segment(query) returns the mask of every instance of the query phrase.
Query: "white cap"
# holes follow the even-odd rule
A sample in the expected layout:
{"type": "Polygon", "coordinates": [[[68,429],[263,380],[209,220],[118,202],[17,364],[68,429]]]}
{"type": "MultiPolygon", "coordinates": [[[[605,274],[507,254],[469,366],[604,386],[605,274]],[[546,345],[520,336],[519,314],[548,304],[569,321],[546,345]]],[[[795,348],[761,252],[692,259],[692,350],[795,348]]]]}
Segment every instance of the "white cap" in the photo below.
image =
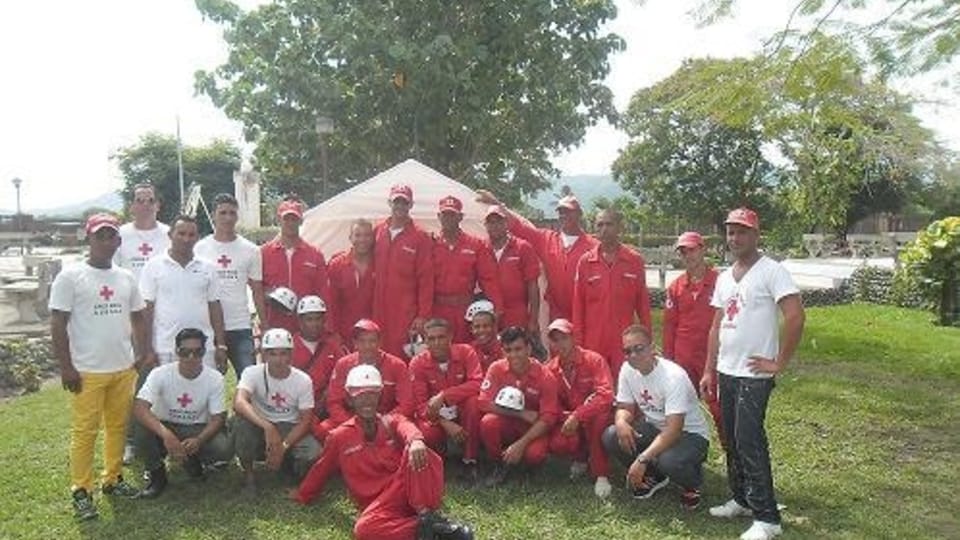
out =
{"type": "Polygon", "coordinates": [[[297,305],[297,314],[301,315],[309,313],[327,313],[327,308],[325,303],[319,296],[309,295],[301,298],[297,305]]]}
{"type": "Polygon", "coordinates": [[[516,411],[523,411],[525,407],[525,398],[523,393],[518,388],[511,386],[506,386],[501,388],[497,394],[494,402],[497,406],[516,411]]]}
{"type": "Polygon", "coordinates": [[[476,315],[482,313],[486,313],[495,314],[495,308],[493,303],[488,300],[477,300],[469,305],[465,314],[465,320],[471,323],[476,315]]]}
{"type": "Polygon", "coordinates": [[[263,336],[261,346],[262,350],[279,349],[293,349],[293,338],[288,330],[281,328],[273,328],[266,331],[263,336]]]}
{"type": "Polygon", "coordinates": [[[361,364],[354,367],[348,372],[345,383],[345,387],[347,391],[352,397],[369,391],[378,391],[382,389],[383,385],[381,374],[377,368],[368,364],[361,364]]]}
{"type": "Polygon", "coordinates": [[[297,305],[297,296],[293,291],[285,287],[278,287],[268,294],[268,298],[272,299],[289,311],[293,312],[297,305]]]}

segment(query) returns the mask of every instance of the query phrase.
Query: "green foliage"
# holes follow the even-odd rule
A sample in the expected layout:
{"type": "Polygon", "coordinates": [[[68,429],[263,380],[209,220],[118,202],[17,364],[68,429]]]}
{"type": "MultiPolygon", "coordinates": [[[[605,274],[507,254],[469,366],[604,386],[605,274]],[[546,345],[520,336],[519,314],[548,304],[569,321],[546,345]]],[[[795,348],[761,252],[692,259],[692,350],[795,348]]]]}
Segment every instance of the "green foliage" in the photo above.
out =
{"type": "Polygon", "coordinates": [[[485,0],[458,2],[431,0],[320,2],[309,0],[279,0],[244,13],[226,0],[201,0],[196,3],[202,14],[223,25],[229,56],[227,62],[213,70],[196,72],[196,86],[230,117],[243,123],[247,140],[256,142],[256,164],[269,182],[313,200],[321,199],[411,156],[472,187],[492,189],[511,203],[548,185],[546,180],[557,173],[549,157],[580,142],[587,127],[601,118],[616,121],[611,92],[602,82],[609,72],[608,55],[625,47],[621,38],[602,29],[617,14],[613,0],[560,0],[552,2],[485,0]],[[329,192],[315,195],[314,179],[323,175],[322,149],[326,148],[329,192]],[[315,128],[319,117],[333,119],[335,131],[321,139],[315,128]]]}
{"type": "Polygon", "coordinates": [[[958,300],[960,285],[960,232],[960,217],[955,216],[945,218],[930,224],[927,228],[920,232],[915,242],[911,243],[901,254],[900,258],[904,271],[914,276],[926,298],[936,305],[940,323],[946,325],[960,323],[960,306],[958,300]]]}
{"type": "Polygon", "coordinates": [[[44,378],[51,375],[56,366],[49,340],[41,339],[28,340],[23,338],[0,340],[0,390],[7,391],[20,391],[27,393],[38,391],[44,378]]]}

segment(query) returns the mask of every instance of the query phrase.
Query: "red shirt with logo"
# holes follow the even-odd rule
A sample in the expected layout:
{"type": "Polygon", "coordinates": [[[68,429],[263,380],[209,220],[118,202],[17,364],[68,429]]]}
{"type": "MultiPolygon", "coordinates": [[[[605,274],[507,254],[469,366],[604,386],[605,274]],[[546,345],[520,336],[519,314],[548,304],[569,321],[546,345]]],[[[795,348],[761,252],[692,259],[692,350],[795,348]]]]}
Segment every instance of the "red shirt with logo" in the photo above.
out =
{"type": "Polygon", "coordinates": [[[347,346],[352,348],[352,327],[359,319],[369,319],[373,317],[373,304],[375,281],[374,265],[372,259],[365,272],[360,272],[354,264],[353,250],[339,253],[332,257],[328,265],[328,271],[330,286],[330,311],[335,314],[334,327],[347,346]]]}
{"type": "Polygon", "coordinates": [[[663,334],[663,356],[674,360],[683,367],[699,364],[701,371],[706,359],[708,338],[715,312],[711,302],[718,275],[717,269],[708,267],[703,277],[698,283],[691,280],[689,274],[685,273],[674,280],[667,288],[664,309],[663,334]]]}
{"type": "Polygon", "coordinates": [[[493,363],[487,371],[486,375],[481,385],[478,399],[482,410],[493,406],[496,396],[502,387],[511,386],[518,388],[524,395],[525,409],[539,411],[539,419],[551,428],[558,420],[561,412],[558,395],[558,383],[549,369],[534,358],[530,358],[527,371],[521,375],[512,371],[508,360],[504,358],[493,363]]]}
{"type": "MultiPolygon", "coordinates": [[[[540,265],[535,252],[529,242],[510,235],[497,261],[498,277],[503,297],[502,314],[499,321],[502,328],[513,326],[526,327],[529,321],[528,300],[527,291],[529,282],[538,280],[540,273],[540,265]]],[[[496,258],[496,253],[488,240],[486,244],[496,258]]]]}
{"type": "Polygon", "coordinates": [[[600,354],[577,346],[574,351],[573,366],[569,376],[564,370],[559,356],[554,356],[547,364],[547,368],[558,382],[558,395],[561,407],[566,411],[571,411],[578,421],[583,422],[604,414],[609,414],[613,401],[613,392],[610,371],[606,360],[600,354]]]}
{"type": "MultiPolygon", "coordinates": [[[[309,295],[319,295],[325,302],[329,303],[327,267],[323,255],[319,250],[302,239],[295,246],[288,262],[287,252],[279,237],[261,246],[263,270],[263,288],[268,293],[278,287],[288,287],[300,298],[309,295]]],[[[284,328],[294,334],[299,328],[297,316],[276,310],[269,301],[266,308],[267,328],[284,328]]]]}
{"type": "Polygon", "coordinates": [[[324,399],[329,383],[330,376],[338,359],[347,354],[346,350],[343,346],[338,335],[334,333],[326,333],[318,342],[314,351],[310,350],[302,336],[298,333],[294,337],[294,346],[292,354],[292,366],[297,368],[309,375],[313,383],[315,402],[318,406],[324,403],[324,399]]]}
{"type": "MultiPolygon", "coordinates": [[[[380,358],[375,366],[380,372],[383,384],[378,410],[381,414],[400,414],[409,418],[413,416],[413,405],[411,383],[407,366],[400,358],[380,350],[380,358]]],[[[345,385],[347,375],[352,368],[360,364],[359,352],[353,352],[338,360],[331,375],[327,395],[327,410],[331,420],[337,423],[343,422],[351,417],[345,385]]]]}
{"type": "Polygon", "coordinates": [[[427,402],[435,395],[443,391],[445,405],[457,405],[478,394],[483,377],[478,356],[470,345],[462,344],[452,344],[446,370],[442,368],[429,351],[422,352],[411,360],[409,367],[413,390],[415,413],[418,418],[426,419],[427,402]]]}
{"type": "Polygon", "coordinates": [[[377,278],[374,285],[373,316],[383,330],[382,341],[384,349],[394,355],[403,356],[403,346],[408,340],[408,332],[411,322],[418,317],[426,319],[432,315],[434,286],[433,239],[411,221],[392,239],[389,220],[385,220],[375,227],[374,273],[377,278]]]}

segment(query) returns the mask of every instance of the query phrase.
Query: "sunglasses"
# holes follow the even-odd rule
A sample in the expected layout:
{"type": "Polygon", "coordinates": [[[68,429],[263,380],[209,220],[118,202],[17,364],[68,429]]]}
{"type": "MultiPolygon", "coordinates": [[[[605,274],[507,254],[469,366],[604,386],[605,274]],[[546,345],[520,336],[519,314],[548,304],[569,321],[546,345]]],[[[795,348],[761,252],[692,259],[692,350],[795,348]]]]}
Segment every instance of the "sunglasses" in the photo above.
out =
{"type": "Polygon", "coordinates": [[[650,349],[651,349],[652,345],[636,345],[622,348],[623,355],[627,357],[631,356],[635,354],[640,354],[650,349]]]}
{"type": "Polygon", "coordinates": [[[196,348],[178,347],[177,352],[178,356],[186,358],[191,356],[197,358],[201,358],[205,355],[205,351],[204,347],[196,348]]]}

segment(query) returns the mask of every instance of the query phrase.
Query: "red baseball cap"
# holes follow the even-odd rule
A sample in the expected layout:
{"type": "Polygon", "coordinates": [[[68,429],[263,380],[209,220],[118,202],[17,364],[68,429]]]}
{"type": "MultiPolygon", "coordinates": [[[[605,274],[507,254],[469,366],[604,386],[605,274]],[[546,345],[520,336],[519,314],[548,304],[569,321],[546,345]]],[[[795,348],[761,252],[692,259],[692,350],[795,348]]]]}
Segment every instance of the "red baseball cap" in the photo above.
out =
{"type": "Polygon", "coordinates": [[[87,220],[85,226],[86,234],[90,235],[95,233],[102,228],[107,227],[114,229],[115,231],[119,231],[120,225],[119,220],[113,215],[105,213],[98,213],[90,216],[87,220]]]}
{"type": "Polygon", "coordinates": [[[699,247],[704,245],[704,240],[701,234],[695,231],[688,231],[681,234],[675,244],[675,248],[679,248],[684,247],[684,248],[699,247]]]}
{"type": "Polygon", "coordinates": [[[572,195],[568,195],[560,199],[557,203],[556,207],[557,209],[564,208],[580,212],[583,211],[580,204],[576,197],[572,195]]]}
{"type": "Polygon", "coordinates": [[[379,325],[375,322],[369,319],[360,319],[354,324],[353,328],[355,332],[371,332],[380,333],[381,329],[379,325]]]}
{"type": "Polygon", "coordinates": [[[289,200],[285,200],[278,206],[277,213],[278,217],[282,219],[285,216],[289,214],[293,214],[302,219],[303,215],[303,210],[302,205],[299,201],[289,200]]]}
{"type": "Polygon", "coordinates": [[[759,220],[756,212],[746,207],[743,207],[730,211],[725,221],[725,224],[736,224],[755,229],[759,229],[759,220]]]}
{"type": "Polygon", "coordinates": [[[462,213],[463,206],[461,201],[457,198],[453,196],[447,196],[439,200],[439,212],[454,212],[459,214],[462,213]]]}
{"type": "Polygon", "coordinates": [[[403,184],[398,184],[391,187],[388,200],[392,201],[399,197],[405,199],[408,203],[412,203],[413,199],[412,189],[409,185],[403,184]]]}
{"type": "Polygon", "coordinates": [[[507,215],[505,210],[501,206],[497,205],[493,205],[488,207],[485,216],[485,220],[491,216],[496,215],[506,219],[507,215]]]}
{"type": "Polygon", "coordinates": [[[558,318],[551,322],[548,328],[548,334],[554,331],[559,331],[565,334],[572,335],[574,327],[572,323],[567,319],[562,318],[558,318]]]}

